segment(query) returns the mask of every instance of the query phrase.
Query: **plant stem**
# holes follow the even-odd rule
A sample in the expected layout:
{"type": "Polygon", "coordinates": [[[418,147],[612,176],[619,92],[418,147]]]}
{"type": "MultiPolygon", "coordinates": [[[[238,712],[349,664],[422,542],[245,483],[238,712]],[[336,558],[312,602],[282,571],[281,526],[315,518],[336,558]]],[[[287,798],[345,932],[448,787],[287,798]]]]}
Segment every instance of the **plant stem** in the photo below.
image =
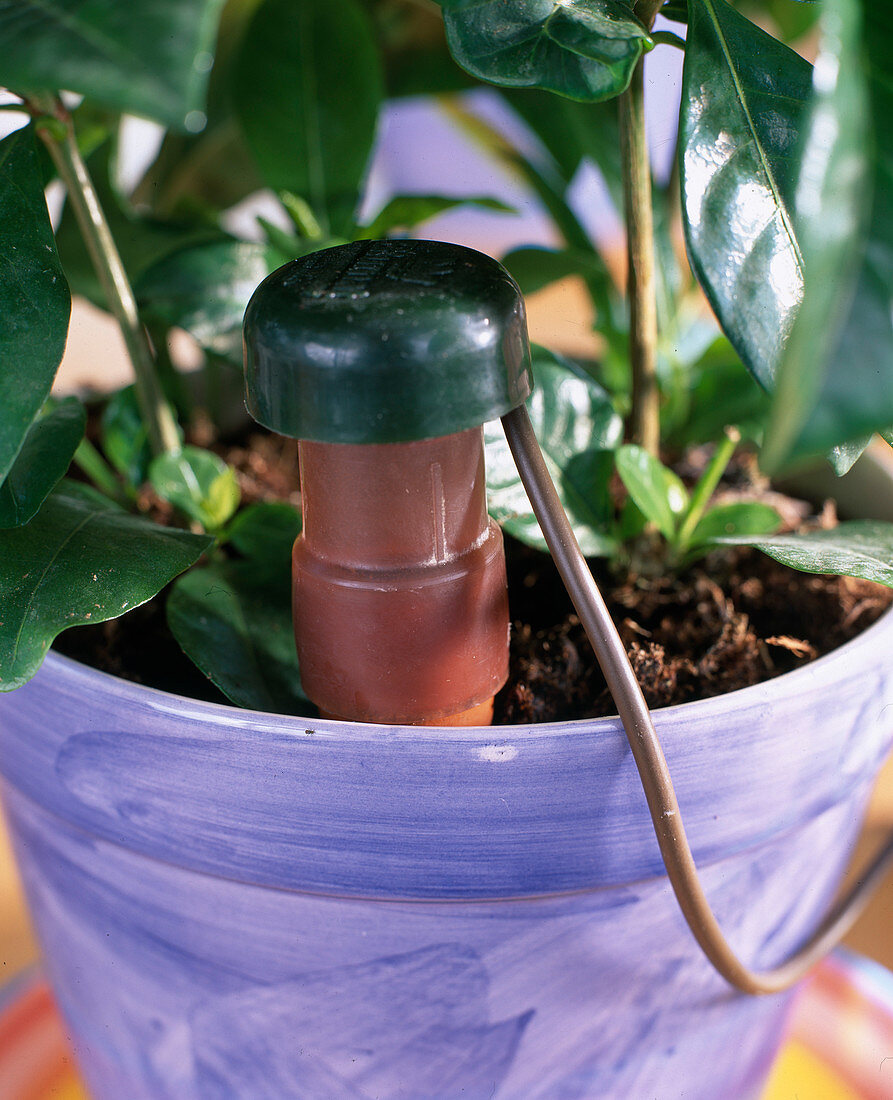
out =
{"type": "Polygon", "coordinates": [[[176,452],[180,446],[175,419],[160,386],[151,347],[138,315],[135,297],[93,183],[79,150],[71,117],[59,99],[43,96],[29,97],[28,107],[36,121],[37,132],[46,145],[61,179],[64,183],[92,262],[103,288],[108,306],[119,325],[134,371],[137,397],[153,453],[176,452]]]}
{"type": "Polygon", "coordinates": [[[671,31],[660,31],[652,35],[652,39],[655,44],[663,44],[670,45],[676,48],[684,51],[686,43],[683,38],[671,31]]]}
{"type": "Polygon", "coordinates": [[[643,62],[639,61],[629,87],[620,97],[620,120],[628,262],[628,293],[630,317],[630,360],[632,380],[632,404],[630,416],[630,439],[657,458],[660,439],[659,394],[657,382],[657,321],[654,260],[654,234],[650,164],[645,132],[643,62]]]}
{"type": "Polygon", "coordinates": [[[734,428],[726,428],[724,437],[718,444],[708,465],[694,489],[688,510],[680,526],[675,540],[678,549],[683,553],[688,547],[688,543],[710,500],[741,438],[740,432],[734,428]]]}
{"type": "Polygon", "coordinates": [[[188,423],[193,414],[193,403],[191,394],[182,374],[176,369],[170,353],[169,342],[170,330],[160,323],[155,325],[148,324],[146,328],[153,352],[157,375],[170,399],[179,421],[188,423]]]}
{"type": "Polygon", "coordinates": [[[83,439],[74,454],[73,461],[103,494],[125,506],[129,506],[130,500],[114,473],[94,445],[88,439],[83,439]]]}

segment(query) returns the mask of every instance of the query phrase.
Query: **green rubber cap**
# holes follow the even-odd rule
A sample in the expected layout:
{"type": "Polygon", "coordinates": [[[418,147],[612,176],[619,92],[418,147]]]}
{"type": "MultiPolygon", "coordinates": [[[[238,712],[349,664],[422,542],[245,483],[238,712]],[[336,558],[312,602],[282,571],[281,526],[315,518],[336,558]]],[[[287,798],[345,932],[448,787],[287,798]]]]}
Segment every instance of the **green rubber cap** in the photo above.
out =
{"type": "Polygon", "coordinates": [[[526,400],[533,388],[523,295],[509,274],[496,260],[474,250],[449,243],[412,240],[359,241],[315,252],[284,265],[261,283],[250,300],[244,319],[246,405],[255,420],[281,434],[319,442],[362,443],[403,442],[452,434],[501,416],[526,400]]]}

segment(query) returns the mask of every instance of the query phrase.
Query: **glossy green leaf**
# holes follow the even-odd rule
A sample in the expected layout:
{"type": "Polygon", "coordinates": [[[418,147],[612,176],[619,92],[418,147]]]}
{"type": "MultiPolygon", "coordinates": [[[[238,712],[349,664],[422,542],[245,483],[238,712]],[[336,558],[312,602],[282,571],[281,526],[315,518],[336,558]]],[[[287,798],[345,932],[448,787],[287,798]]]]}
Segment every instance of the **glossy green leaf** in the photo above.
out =
{"type": "Polygon", "coordinates": [[[869,130],[868,98],[860,63],[861,27],[859,0],[830,0],[825,16],[823,44],[815,70],[815,98],[806,122],[795,208],[798,232],[803,249],[808,279],[804,299],[778,367],[772,411],[761,461],[766,470],[773,472],[789,454],[806,421],[815,408],[835,336],[851,300],[859,253],[864,245],[864,211],[869,180],[867,139],[869,130]]]}
{"type": "Polygon", "coordinates": [[[220,564],[191,571],[176,581],[167,603],[168,624],[181,647],[199,668],[234,703],[248,708],[279,713],[307,713],[311,706],[302,691],[291,616],[290,570],[264,571],[255,562],[220,564]]]}
{"type": "Polygon", "coordinates": [[[248,558],[273,564],[283,563],[289,568],[293,545],[302,529],[302,514],[289,504],[274,502],[260,502],[240,511],[233,520],[227,532],[229,542],[239,553],[248,558]]]}
{"type": "Polygon", "coordinates": [[[172,126],[199,130],[204,123],[203,100],[212,58],[220,0],[162,0],[122,6],[119,0],[20,0],[0,6],[0,35],[4,44],[0,66],[0,83],[19,92],[47,89],[65,89],[81,93],[113,108],[153,118],[172,126]]]}
{"type": "Polygon", "coordinates": [[[29,524],[0,533],[0,690],[13,690],[36,673],[53,639],[63,630],[73,626],[113,619],[150,599],[175,576],[195,562],[212,541],[205,537],[158,526],[130,516],[109,503],[99,505],[61,491],[52,494],[29,524]]]}
{"type": "Polygon", "coordinates": [[[690,547],[696,547],[722,537],[727,538],[770,534],[776,531],[780,525],[780,518],[775,509],[765,503],[755,502],[737,502],[716,505],[703,516],[696,526],[689,541],[690,547]]]}
{"type": "Polygon", "coordinates": [[[136,280],[134,288],[142,315],[148,323],[181,328],[190,333],[203,348],[241,364],[241,324],[249,298],[261,281],[290,258],[272,246],[225,239],[186,247],[169,254],[150,267],[136,280]]]}
{"type": "Polygon", "coordinates": [[[142,418],[134,386],[129,386],[113,394],[103,410],[101,421],[101,439],[103,452],[110,463],[133,487],[139,487],[147,478],[152,456],[147,431],[142,418]]]}
{"type": "Polygon", "coordinates": [[[35,514],[45,499],[64,475],[84,433],[86,416],[83,406],[76,398],[67,398],[34,422],[29,430],[22,447],[6,479],[0,486],[0,529],[26,524],[35,514]]]}
{"type": "Polygon", "coordinates": [[[685,487],[676,474],[642,448],[631,443],[618,448],[615,456],[617,472],[634,502],[649,521],[653,522],[668,541],[672,542],[675,537],[679,520],[689,506],[689,495],[685,487]]]}
{"type": "Polygon", "coordinates": [[[748,369],[768,388],[803,294],[803,262],[793,220],[798,138],[811,88],[811,66],[799,56],[740,15],[723,0],[690,0],[688,40],[683,76],[680,147],[684,223],[690,261],[722,327],[748,369]]]}
{"type": "Polygon", "coordinates": [[[779,378],[789,405],[783,405],[781,392],[773,412],[773,448],[764,461],[771,469],[790,456],[795,460],[888,427],[893,419],[893,87],[889,69],[893,48],[893,11],[888,5],[866,6],[861,37],[858,0],[830,0],[825,16],[826,40],[817,70],[820,92],[803,161],[797,212],[806,237],[808,291],[779,378]],[[863,193],[863,165],[867,169],[868,197],[863,193]],[[867,54],[867,88],[861,81],[867,54]]]}
{"type": "MultiPolygon", "coordinates": [[[[749,16],[760,19],[767,18],[778,30],[782,39],[789,42],[799,38],[812,29],[818,18],[820,7],[818,0],[745,0],[737,5],[749,16]]],[[[661,16],[685,24],[688,20],[688,7],[687,0],[669,0],[660,9],[661,16]]]]}
{"type": "Polygon", "coordinates": [[[386,237],[395,230],[409,230],[446,211],[462,206],[469,206],[504,213],[513,213],[514,209],[499,200],[485,196],[450,198],[434,195],[399,195],[390,200],[367,227],[363,227],[356,239],[378,239],[386,237]]]}
{"type": "Polygon", "coordinates": [[[628,86],[635,65],[651,41],[647,31],[633,14],[633,4],[624,0],[469,0],[441,0],[449,48],[459,65],[479,79],[511,87],[537,87],[558,93],[574,100],[599,101],[618,95],[628,86]]]}
{"type": "Polygon", "coordinates": [[[236,67],[237,108],[241,124],[265,182],[276,191],[291,191],[307,200],[326,233],[342,234],[350,226],[373,141],[382,90],[381,68],[368,19],[355,0],[264,0],[248,27],[236,67]]]}
{"type": "Polygon", "coordinates": [[[69,290],[58,259],[43,193],[43,181],[38,164],[33,128],[28,126],[0,141],[0,253],[4,257],[0,269],[0,466],[0,482],[7,476],[33,422],[48,397],[65,345],[70,311],[69,290]]]}
{"type": "MultiPolygon", "coordinates": [[[[534,348],[533,369],[536,388],[528,401],[528,410],[547,464],[583,552],[588,556],[608,556],[617,548],[607,526],[610,514],[608,489],[613,463],[611,453],[622,439],[622,423],[606,393],[592,379],[566,359],[542,348],[534,348]]],[[[548,549],[531,508],[499,422],[485,425],[488,497],[491,515],[512,535],[537,549],[548,549]]]]}
{"type": "Polygon", "coordinates": [[[835,529],[769,537],[717,539],[717,543],[730,543],[754,546],[781,563],[805,572],[859,577],[893,587],[893,524],[869,520],[843,522],[835,529]]]}
{"type": "Polygon", "coordinates": [[[149,479],[158,495],[178,508],[209,531],[217,531],[234,514],[240,499],[240,492],[234,470],[215,454],[194,446],[187,446],[175,454],[164,454],[154,459],[149,468],[149,479]]]}

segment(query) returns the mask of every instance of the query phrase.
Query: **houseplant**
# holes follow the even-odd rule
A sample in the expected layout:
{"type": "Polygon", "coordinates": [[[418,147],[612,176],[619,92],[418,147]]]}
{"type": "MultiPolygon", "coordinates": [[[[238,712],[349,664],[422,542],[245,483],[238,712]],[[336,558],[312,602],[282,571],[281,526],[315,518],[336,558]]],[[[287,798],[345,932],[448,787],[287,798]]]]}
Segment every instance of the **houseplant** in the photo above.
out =
{"type": "MultiPolygon", "coordinates": [[[[18,848],[34,857],[24,871],[61,999],[96,1095],[402,1095],[491,1095],[636,1095],[657,1089],[645,1075],[655,1071],[668,1089],[728,1096],[758,1087],[784,1004],[734,999],[685,940],[634,796],[637,783],[614,722],[444,735],[246,714],[117,684],[110,703],[105,676],[53,657],[35,682],[3,701],[4,773],[18,848]],[[710,1039],[719,1034],[720,1004],[739,1044],[707,1083],[696,1079],[710,1039]],[[624,960],[613,933],[600,943],[606,911],[629,910],[637,896],[649,923],[632,921],[624,960]],[[602,997],[613,1021],[599,1042],[580,1022],[602,997]],[[611,814],[592,802],[591,775],[608,774],[611,814]],[[600,957],[608,996],[588,985],[585,963],[600,957]],[[682,989],[703,1014],[697,1028],[681,1024],[682,989]],[[44,800],[68,823],[55,834],[44,831],[44,800]],[[665,954],[653,950],[663,928],[674,933],[665,954]],[[660,985],[673,979],[674,1021],[660,985]],[[530,954],[542,970],[522,970],[515,959],[530,954]],[[581,1026],[579,1045],[555,1040],[581,1026]],[[656,1040],[647,1057],[639,1041],[650,1030],[656,1040]],[[559,807],[558,819],[542,819],[543,805],[559,807]],[[246,918],[259,941],[245,948],[246,918]],[[238,885],[250,874],[259,887],[249,893],[238,885]]],[[[745,750],[754,772],[743,770],[732,735],[717,749],[715,708],[701,703],[664,713],[662,728],[721,916],[741,915],[741,949],[775,958],[805,934],[830,892],[872,769],[887,743],[880,719],[887,620],[844,654],[845,665],[797,672],[811,705],[783,695],[782,680],[729,699],[758,730],[745,750]],[[809,760],[789,733],[795,722],[807,729],[833,698],[850,737],[811,740],[809,760]],[[780,849],[798,816],[779,759],[793,755],[812,856],[780,849]],[[727,830],[715,824],[717,776],[731,776],[746,797],[750,823],[725,810],[727,830]],[[776,876],[787,888],[777,910],[748,908],[748,883],[776,876]],[[868,699],[852,691],[856,664],[874,687],[868,699]],[[761,841],[760,856],[733,867],[729,857],[761,841]],[[765,815],[756,804],[753,775],[767,776],[765,815]],[[827,856],[832,835],[843,844],[839,855],[827,856]]],[[[36,662],[61,624],[102,617],[147,597],[225,533],[237,548],[262,545],[258,558],[272,558],[271,521],[230,528],[234,479],[214,458],[179,446],[127,296],[100,234],[91,237],[139,366],[154,486],[206,532],[147,529],[82,489],[63,488],[33,517],[27,513],[63,471],[78,442],[78,412],[69,404],[29,426],[44,398],[64,336],[65,300],[46,225],[36,215],[42,184],[29,134],[20,132],[6,145],[6,201],[25,202],[4,224],[28,236],[14,240],[41,306],[29,320],[19,299],[6,347],[34,369],[7,387],[7,456],[29,452],[9,485],[16,525],[2,538],[9,593],[22,594],[21,556],[55,566],[75,531],[95,531],[100,558],[76,561],[83,584],[69,573],[23,592],[12,649],[36,662]],[[138,564],[121,588],[129,553],[138,564]],[[62,607],[59,587],[80,603],[62,607]],[[35,630],[32,611],[50,609],[35,630]]],[[[252,271],[251,282],[291,253],[328,242],[327,230],[354,236],[355,194],[371,140],[322,143],[325,193],[291,143],[258,139],[257,126],[275,124],[282,70],[267,62],[288,6],[268,4],[240,38],[238,5],[222,27],[208,137],[171,136],[143,189],[187,221],[189,247],[165,256],[172,227],[123,218],[119,235],[162,257],[137,276],[144,313],[158,332],[173,320],[194,330],[217,358],[231,353],[231,299],[198,279],[252,271]],[[218,141],[231,168],[245,148],[225,144],[233,122],[223,73],[232,63],[245,129],[265,178],[283,193],[301,239],[270,226],[259,248],[232,242],[207,223],[208,182],[202,175],[218,141]],[[176,277],[195,295],[169,294],[176,277]]],[[[100,45],[98,66],[62,70],[52,26],[39,26],[41,49],[10,50],[9,84],[25,91],[59,170],[87,206],[67,113],[31,89],[61,82],[118,108],[174,114],[196,128],[194,86],[210,61],[207,6],[179,4],[178,18],[195,20],[175,41],[191,53],[162,91],[134,80],[100,45]]],[[[330,38],[323,9],[307,5],[296,41],[347,79],[364,81],[347,114],[375,102],[375,51],[351,42],[351,66],[339,64],[336,44],[367,25],[351,5],[330,38]]],[[[781,380],[817,366],[826,314],[862,339],[868,325],[847,318],[849,279],[817,281],[833,301],[807,297],[778,368],[781,380]]],[[[764,326],[753,348],[726,278],[711,281],[711,219],[688,213],[693,258],[722,322],[758,371],[775,354],[764,326]]],[[[693,4],[689,104],[700,105],[696,62],[749,28],[714,4],[693,4]]],[[[802,184],[808,210],[835,187],[854,200],[833,210],[861,209],[858,137],[802,184]]],[[[197,587],[208,593],[208,570],[230,604],[281,602],[281,584],[219,559],[203,566],[197,587]]],[[[821,449],[890,422],[883,392],[860,406],[843,428],[827,426],[839,395],[807,423],[818,435],[797,445],[821,449]]],[[[608,10],[620,56],[611,89],[621,91],[648,37],[624,4],[608,10]]],[[[774,412],[769,457],[783,455],[808,416],[806,375],[774,412]]],[[[138,481],[146,467],[133,432],[117,431],[132,406],[122,397],[107,420],[105,448],[138,481]]],[[[552,272],[578,263],[610,319],[611,294],[592,248],[577,238],[575,254],[535,258],[552,272]]],[[[865,91],[843,62],[846,78],[816,94],[815,126],[835,118],[865,91]]],[[[838,235],[824,228],[811,261],[844,270],[852,222],[843,218],[838,235]]],[[[463,6],[446,11],[456,54],[474,68],[474,42],[494,30],[462,27],[463,6]]],[[[124,30],[104,24],[102,42],[151,41],[140,10],[124,30]]],[[[746,119],[760,118],[735,66],[729,65],[733,107],[746,119]]],[[[440,204],[394,206],[375,227],[376,236],[440,204]]],[[[589,30],[567,4],[562,40],[574,56],[589,30]]],[[[714,148],[705,115],[693,112],[688,151],[714,148]]],[[[790,150],[766,149],[756,126],[756,161],[770,176],[790,150]]],[[[547,178],[538,183],[570,237],[578,232],[547,178]]],[[[109,122],[86,102],[80,131],[101,135],[109,122]]],[[[791,175],[774,209],[790,240],[791,175]]],[[[639,447],[653,447],[653,416],[637,410],[639,447]]],[[[887,17],[874,14],[871,41],[881,57],[887,17]]],[[[823,57],[854,46],[847,21],[823,57]]],[[[100,479],[108,472],[88,447],[77,458],[100,479]]],[[[225,173],[225,205],[249,183],[225,173]]],[[[65,272],[90,284],[75,247],[65,272]]],[[[798,114],[782,132],[813,131],[798,114]]],[[[888,359],[865,357],[870,371],[889,370],[888,359]]],[[[875,251],[885,242],[873,221],[868,236],[875,251]]],[[[882,191],[876,191],[872,216],[882,223],[882,191]]],[[[743,253],[753,265],[762,260],[753,242],[743,253]]],[[[878,303],[871,283],[858,308],[878,303]]],[[[646,474],[658,467],[627,450],[646,474]]],[[[127,481],[104,478],[126,497],[127,481]]],[[[632,342],[648,347],[647,325],[632,342]]]]}

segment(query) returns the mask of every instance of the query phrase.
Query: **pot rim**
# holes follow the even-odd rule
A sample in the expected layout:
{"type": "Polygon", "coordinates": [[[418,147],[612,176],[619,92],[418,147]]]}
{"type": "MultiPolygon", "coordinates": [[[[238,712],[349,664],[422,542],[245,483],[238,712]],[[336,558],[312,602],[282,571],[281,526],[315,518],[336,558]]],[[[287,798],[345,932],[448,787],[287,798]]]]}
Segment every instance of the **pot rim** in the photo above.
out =
{"type": "MultiPolygon", "coordinates": [[[[123,681],[57,655],[0,725],[0,746],[9,741],[0,768],[23,815],[43,806],[78,832],[182,868],[304,893],[396,901],[480,901],[565,894],[648,879],[661,872],[661,859],[629,746],[617,718],[499,727],[404,727],[296,718],[193,700],[123,681]]],[[[784,834],[827,813],[858,814],[893,732],[885,718],[893,684],[888,658],[893,638],[893,611],[853,640],[803,668],[739,691],[654,712],[696,860],[701,867],[784,834]]]]}
{"type": "MultiPolygon", "coordinates": [[[[169,713],[179,711],[195,717],[204,715],[218,723],[236,722],[241,725],[257,719],[257,723],[306,727],[312,724],[315,730],[336,732],[347,738],[363,741],[375,730],[386,730],[389,739],[418,739],[435,732],[439,741],[457,741],[500,740],[495,731],[506,731],[505,737],[515,738],[520,734],[552,735],[563,730],[570,732],[603,726],[606,732],[622,730],[618,714],[550,722],[461,727],[439,726],[414,726],[396,723],[359,722],[262,711],[185,696],[123,678],[51,650],[43,665],[51,670],[57,669],[67,678],[82,677],[97,691],[107,681],[111,681],[120,695],[149,701],[169,713]]],[[[718,705],[719,700],[735,700],[746,706],[755,701],[766,702],[767,697],[796,690],[800,682],[826,666],[889,631],[893,634],[893,609],[892,605],[869,627],[842,645],[797,668],[752,685],[717,695],[649,710],[657,722],[683,714],[700,717],[702,712],[718,705]]]]}

